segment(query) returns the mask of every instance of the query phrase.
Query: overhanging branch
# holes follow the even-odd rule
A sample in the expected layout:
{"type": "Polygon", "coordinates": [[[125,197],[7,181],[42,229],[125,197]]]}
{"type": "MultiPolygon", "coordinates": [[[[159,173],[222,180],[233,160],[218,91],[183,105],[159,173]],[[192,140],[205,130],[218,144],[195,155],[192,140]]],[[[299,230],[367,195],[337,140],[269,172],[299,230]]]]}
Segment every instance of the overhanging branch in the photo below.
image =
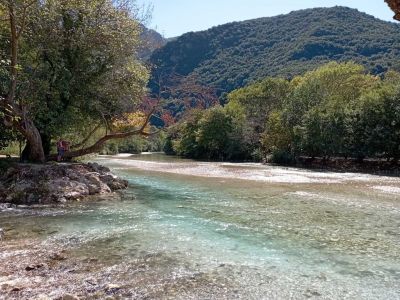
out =
{"type": "MultiPolygon", "coordinates": [[[[153,132],[146,132],[145,130],[148,125],[153,114],[157,106],[154,106],[150,112],[146,117],[143,123],[140,128],[131,131],[115,133],[106,134],[90,146],[80,149],[72,151],[67,152],[64,154],[64,158],[70,159],[97,152],[102,149],[106,142],[112,140],[118,139],[122,139],[137,135],[149,137],[150,136],[157,134],[160,130],[153,132]]],[[[57,154],[53,154],[47,157],[48,160],[57,160],[57,154]]]]}

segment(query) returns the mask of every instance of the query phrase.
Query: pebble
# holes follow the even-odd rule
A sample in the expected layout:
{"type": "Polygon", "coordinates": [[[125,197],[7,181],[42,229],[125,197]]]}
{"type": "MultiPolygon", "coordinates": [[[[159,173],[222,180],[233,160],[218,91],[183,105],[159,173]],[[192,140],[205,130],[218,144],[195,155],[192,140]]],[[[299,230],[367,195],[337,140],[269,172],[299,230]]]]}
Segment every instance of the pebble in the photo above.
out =
{"type": "Polygon", "coordinates": [[[108,284],[105,286],[105,290],[108,292],[114,292],[122,288],[118,285],[114,284],[108,284]]]}
{"type": "Polygon", "coordinates": [[[75,296],[77,295],[66,294],[62,296],[61,299],[62,300],[79,300],[79,297],[75,296]]]}
{"type": "Polygon", "coordinates": [[[5,210],[10,210],[17,207],[15,206],[17,205],[15,205],[11,203],[0,203],[0,211],[5,210]]]}
{"type": "MultiPolygon", "coordinates": [[[[30,284],[29,283],[31,281],[25,278],[18,278],[16,279],[3,281],[0,283],[0,296],[2,295],[2,292],[1,291],[12,292],[16,292],[20,291],[30,284]]],[[[0,298],[1,300],[2,298],[0,297],[0,298]]]]}
{"type": "Polygon", "coordinates": [[[54,253],[52,254],[48,257],[52,260],[60,261],[65,260],[66,260],[66,257],[63,255],[58,253],[54,253]]]}
{"type": "Polygon", "coordinates": [[[39,269],[43,267],[43,264],[38,264],[34,265],[30,265],[25,268],[26,271],[30,271],[39,269]]]}

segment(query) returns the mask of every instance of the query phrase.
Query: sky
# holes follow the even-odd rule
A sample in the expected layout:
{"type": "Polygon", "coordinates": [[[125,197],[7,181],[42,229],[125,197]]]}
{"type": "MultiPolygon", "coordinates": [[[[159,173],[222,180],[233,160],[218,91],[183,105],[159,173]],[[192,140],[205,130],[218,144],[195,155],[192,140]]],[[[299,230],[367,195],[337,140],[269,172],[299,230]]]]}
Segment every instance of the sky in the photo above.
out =
{"type": "Polygon", "coordinates": [[[186,32],[204,30],[214,26],[223,24],[234,21],[239,21],[261,17],[265,17],[288,13],[291,11],[296,10],[317,7],[331,7],[337,5],[351,7],[367,13],[384,20],[391,21],[393,16],[392,12],[383,0],[275,0],[136,0],[141,5],[153,5],[153,10],[152,17],[147,26],[163,34],[166,38],[178,36],[186,32]]]}

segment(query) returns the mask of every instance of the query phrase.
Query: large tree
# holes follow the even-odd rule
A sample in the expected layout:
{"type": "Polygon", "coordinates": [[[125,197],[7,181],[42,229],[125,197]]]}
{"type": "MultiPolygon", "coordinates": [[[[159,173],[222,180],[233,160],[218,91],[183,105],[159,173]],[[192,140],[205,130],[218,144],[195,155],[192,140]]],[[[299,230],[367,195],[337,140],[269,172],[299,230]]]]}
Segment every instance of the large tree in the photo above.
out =
{"type": "Polygon", "coordinates": [[[75,157],[97,151],[110,139],[123,138],[136,134],[147,134],[146,129],[152,110],[142,120],[142,124],[121,129],[114,126],[116,120],[123,118],[136,110],[140,101],[144,94],[148,76],[148,72],[137,59],[136,52],[140,45],[140,27],[137,15],[138,11],[133,1],[97,0],[90,1],[82,0],[69,1],[63,0],[0,0],[1,26],[1,40],[2,82],[9,82],[1,85],[1,111],[4,116],[5,125],[15,128],[25,137],[27,144],[24,153],[29,160],[42,162],[49,158],[50,142],[56,138],[68,135],[76,139],[81,135],[82,139],[66,156],[75,157]],[[94,140],[90,138],[97,132],[98,139],[94,140]]]}

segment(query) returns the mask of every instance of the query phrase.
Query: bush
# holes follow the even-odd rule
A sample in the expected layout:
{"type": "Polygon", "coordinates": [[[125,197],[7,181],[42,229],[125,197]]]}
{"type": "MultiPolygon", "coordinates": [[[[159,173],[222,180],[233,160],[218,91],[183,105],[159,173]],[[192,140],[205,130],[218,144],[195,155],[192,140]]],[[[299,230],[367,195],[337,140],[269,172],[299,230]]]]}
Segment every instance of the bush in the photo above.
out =
{"type": "Polygon", "coordinates": [[[168,138],[167,136],[163,149],[164,153],[168,155],[176,155],[176,153],[173,146],[173,140],[171,136],[169,136],[168,138]]]}
{"type": "Polygon", "coordinates": [[[270,159],[270,162],[273,163],[285,165],[291,165],[295,163],[296,161],[295,156],[289,152],[287,151],[281,150],[277,150],[273,152],[270,159]]]}
{"type": "Polygon", "coordinates": [[[100,153],[102,155],[115,155],[119,153],[118,151],[118,147],[116,143],[108,143],[102,150],[100,153]]]}

